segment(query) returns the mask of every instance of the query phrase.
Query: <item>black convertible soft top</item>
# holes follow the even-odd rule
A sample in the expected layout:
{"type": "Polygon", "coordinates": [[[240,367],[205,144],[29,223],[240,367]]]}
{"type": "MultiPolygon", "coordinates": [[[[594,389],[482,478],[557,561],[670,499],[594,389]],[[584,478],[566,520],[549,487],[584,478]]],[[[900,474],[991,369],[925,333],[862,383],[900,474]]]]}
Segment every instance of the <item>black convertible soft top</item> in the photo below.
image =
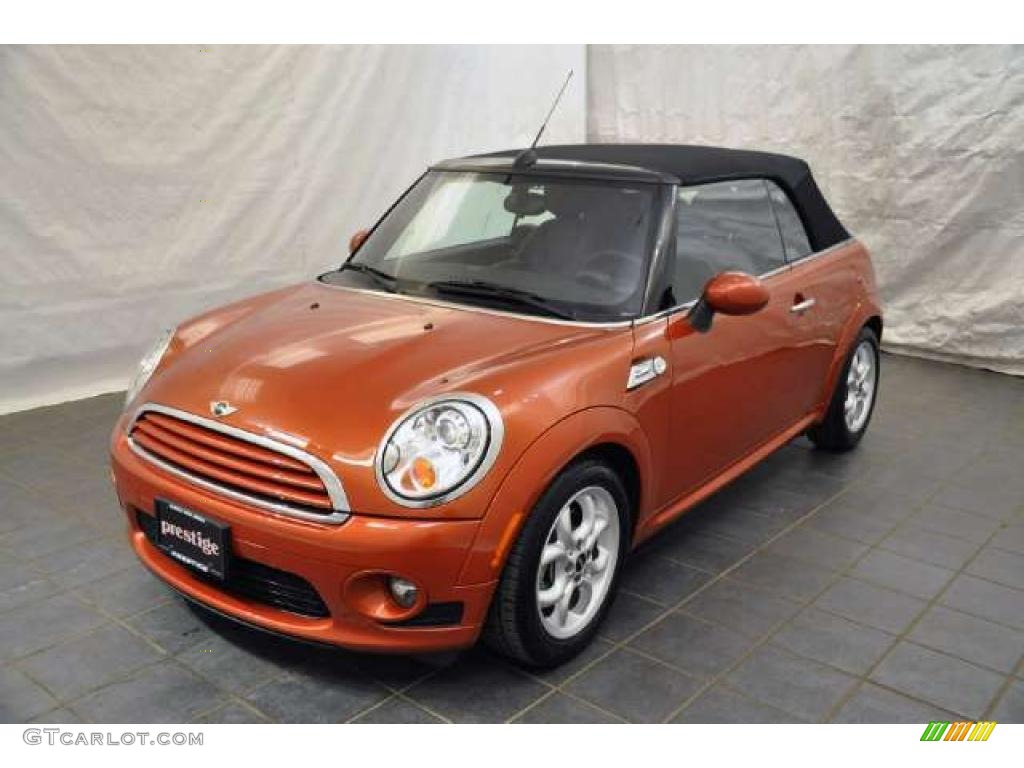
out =
{"type": "MultiPolygon", "coordinates": [[[[774,153],[690,145],[640,144],[578,144],[541,146],[535,149],[539,160],[535,165],[525,168],[514,168],[515,172],[542,173],[558,166],[560,161],[571,163],[582,169],[588,165],[617,166],[627,175],[632,171],[645,171],[658,181],[690,185],[739,179],[764,178],[773,180],[785,190],[792,200],[804,223],[814,250],[819,251],[848,239],[849,235],[821,193],[806,162],[798,158],[774,153]]],[[[504,166],[506,160],[510,171],[514,159],[523,150],[507,150],[499,152],[448,161],[437,166],[443,168],[471,167],[485,159],[488,170],[504,166]]]]}

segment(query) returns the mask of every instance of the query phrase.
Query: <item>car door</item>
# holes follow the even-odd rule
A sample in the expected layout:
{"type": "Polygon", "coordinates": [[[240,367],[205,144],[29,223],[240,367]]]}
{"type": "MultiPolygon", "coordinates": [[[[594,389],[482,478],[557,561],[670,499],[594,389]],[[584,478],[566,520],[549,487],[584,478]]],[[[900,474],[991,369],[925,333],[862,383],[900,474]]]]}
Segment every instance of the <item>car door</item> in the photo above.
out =
{"type": "Polygon", "coordinates": [[[850,269],[837,266],[836,260],[829,258],[829,253],[813,254],[807,233],[794,206],[786,193],[772,181],[767,181],[769,195],[782,238],[788,268],[786,278],[778,287],[790,297],[788,328],[795,345],[793,353],[802,376],[792,382],[804,413],[812,411],[821,401],[825,379],[835,355],[837,342],[842,333],[844,323],[853,310],[855,291],[850,288],[856,277],[850,269]]]}
{"type": "Polygon", "coordinates": [[[805,380],[805,358],[799,334],[794,334],[793,303],[800,288],[785,261],[783,244],[763,179],[722,182],[679,189],[676,205],[676,238],[673,263],[668,275],[670,300],[681,303],[698,298],[708,280],[724,271],[742,271],[762,278],[771,295],[763,310],[747,317],[716,314],[709,332],[695,332],[684,311],[673,314],[668,325],[672,376],[671,415],[672,447],[664,463],[671,479],[672,496],[687,494],[792,425],[805,414],[810,387],[805,380]]]}

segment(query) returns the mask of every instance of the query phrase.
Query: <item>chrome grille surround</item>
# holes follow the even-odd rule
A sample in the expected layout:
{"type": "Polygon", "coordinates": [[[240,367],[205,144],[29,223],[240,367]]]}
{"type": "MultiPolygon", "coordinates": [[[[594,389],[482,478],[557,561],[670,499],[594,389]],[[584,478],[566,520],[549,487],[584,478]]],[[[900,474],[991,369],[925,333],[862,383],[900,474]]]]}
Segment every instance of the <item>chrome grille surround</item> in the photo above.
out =
{"type": "Polygon", "coordinates": [[[149,463],[192,484],[226,497],[280,515],[323,524],[337,525],[346,521],[350,515],[349,503],[340,479],[324,461],[296,447],[271,438],[253,433],[178,409],[148,401],[137,408],[128,423],[126,433],[128,445],[135,454],[149,463]],[[181,468],[155,455],[133,439],[132,432],[139,419],[146,413],[163,414],[294,459],[309,467],[322,482],[332,505],[332,510],[318,513],[284,501],[274,501],[240,491],[181,468]]]}

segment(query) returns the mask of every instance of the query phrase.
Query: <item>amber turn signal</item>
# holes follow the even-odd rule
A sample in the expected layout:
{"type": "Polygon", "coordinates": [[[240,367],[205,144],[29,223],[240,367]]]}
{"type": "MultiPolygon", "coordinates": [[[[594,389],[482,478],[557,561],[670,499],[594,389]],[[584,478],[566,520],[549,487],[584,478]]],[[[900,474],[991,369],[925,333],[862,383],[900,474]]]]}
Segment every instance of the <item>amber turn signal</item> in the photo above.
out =
{"type": "Polygon", "coordinates": [[[413,462],[411,466],[411,471],[412,477],[417,485],[423,489],[429,489],[435,486],[437,480],[436,471],[432,462],[428,459],[424,457],[417,457],[413,462]]]}

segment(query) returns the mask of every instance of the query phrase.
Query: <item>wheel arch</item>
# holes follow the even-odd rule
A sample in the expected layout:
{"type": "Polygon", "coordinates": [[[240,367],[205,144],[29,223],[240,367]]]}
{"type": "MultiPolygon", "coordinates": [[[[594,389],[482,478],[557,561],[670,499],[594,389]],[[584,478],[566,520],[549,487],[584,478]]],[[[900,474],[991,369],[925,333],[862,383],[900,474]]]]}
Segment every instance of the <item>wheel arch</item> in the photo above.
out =
{"type": "Polygon", "coordinates": [[[881,342],[883,330],[883,320],[880,314],[874,314],[866,320],[863,327],[868,327],[874,332],[878,340],[881,342]]]}
{"type": "Polygon", "coordinates": [[[612,468],[620,476],[627,494],[629,521],[629,534],[631,540],[639,518],[640,504],[644,497],[641,481],[641,472],[638,462],[631,449],[622,442],[609,441],[595,445],[583,450],[560,469],[556,476],[576,462],[593,458],[603,462],[612,468]]]}
{"type": "Polygon", "coordinates": [[[823,388],[819,396],[817,411],[817,420],[824,418],[839,376],[841,372],[853,341],[864,327],[872,328],[880,342],[882,337],[883,321],[879,308],[872,304],[860,304],[848,321],[841,332],[823,388]]]}
{"type": "Polygon", "coordinates": [[[634,415],[618,407],[600,406],[579,411],[556,423],[533,442],[509,471],[492,499],[462,570],[459,583],[464,585],[494,580],[500,573],[512,544],[541,495],[566,468],[586,457],[600,458],[619,473],[628,494],[630,505],[629,533],[634,532],[644,499],[650,498],[651,450],[645,433],[634,415]]]}

